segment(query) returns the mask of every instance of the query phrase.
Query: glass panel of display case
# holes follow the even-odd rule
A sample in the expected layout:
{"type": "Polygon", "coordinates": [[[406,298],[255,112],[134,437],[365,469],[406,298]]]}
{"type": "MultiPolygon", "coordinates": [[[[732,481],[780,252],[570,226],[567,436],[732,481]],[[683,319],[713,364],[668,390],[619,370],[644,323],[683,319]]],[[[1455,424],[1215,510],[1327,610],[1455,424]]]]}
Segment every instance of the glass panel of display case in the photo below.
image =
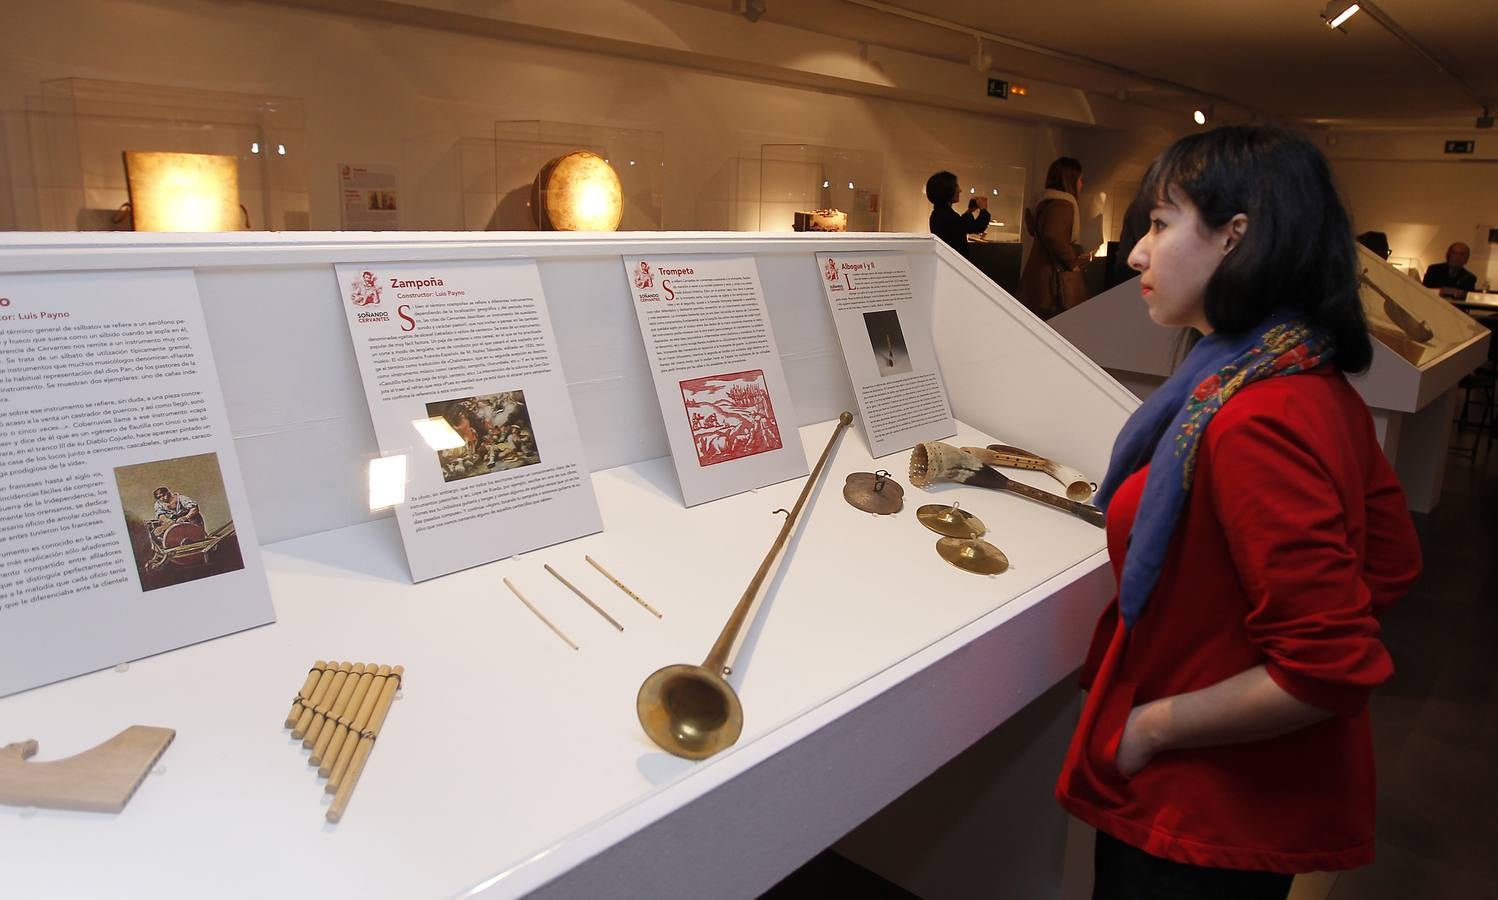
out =
{"type": "Polygon", "coordinates": [[[236,160],[240,201],[249,230],[306,230],[309,210],[303,105],[301,99],[71,78],[44,83],[41,95],[27,99],[33,175],[37,191],[38,227],[44,230],[129,230],[130,222],[124,207],[129,198],[122,155],[125,151],[160,151],[227,156],[236,160]]]}
{"type": "Polygon", "coordinates": [[[961,198],[953,207],[960,213],[967,209],[969,200],[981,194],[987,198],[991,222],[982,239],[991,242],[1020,242],[1023,231],[1027,170],[1022,166],[1005,165],[972,158],[944,156],[912,161],[913,171],[920,175],[909,187],[913,198],[919,203],[929,205],[925,195],[926,178],[939,171],[950,171],[958,176],[961,198]]]}
{"type": "MultiPolygon", "coordinates": [[[[1022,167],[979,163],[971,166],[964,166],[958,173],[963,194],[970,199],[982,194],[987,197],[991,221],[983,237],[990,242],[1020,242],[1023,229],[1026,169],[1022,167]]],[[[967,202],[960,200],[956,207],[960,213],[966,208],[967,202]]]]}
{"type": "Polygon", "coordinates": [[[883,154],[853,149],[800,144],[766,144],[761,146],[760,230],[773,232],[794,230],[875,232],[880,230],[883,204],[882,200],[883,154]]]}
{"type": "Polygon", "coordinates": [[[514,230],[517,226],[504,224],[498,202],[499,198],[496,162],[496,143],[493,139],[475,138],[462,138],[455,143],[454,150],[458,171],[462,213],[462,230],[514,230]]]}
{"type": "MultiPolygon", "coordinates": [[[[495,189],[489,228],[501,230],[605,230],[646,231],[663,229],[664,137],[660,132],[606,126],[534,120],[496,122],[493,152],[495,189]]],[[[483,217],[478,210],[470,212],[468,171],[465,167],[465,219],[471,222],[483,217]]]]}
{"type": "Polygon", "coordinates": [[[25,122],[24,114],[11,111],[0,111],[0,231],[29,229],[34,212],[34,189],[30,175],[29,160],[26,155],[25,122]]]}
{"type": "Polygon", "coordinates": [[[1360,275],[1360,296],[1371,334],[1379,341],[1417,368],[1426,369],[1458,347],[1483,334],[1483,327],[1462,310],[1453,306],[1433,289],[1426,288],[1366,248],[1357,246],[1360,275]]]}

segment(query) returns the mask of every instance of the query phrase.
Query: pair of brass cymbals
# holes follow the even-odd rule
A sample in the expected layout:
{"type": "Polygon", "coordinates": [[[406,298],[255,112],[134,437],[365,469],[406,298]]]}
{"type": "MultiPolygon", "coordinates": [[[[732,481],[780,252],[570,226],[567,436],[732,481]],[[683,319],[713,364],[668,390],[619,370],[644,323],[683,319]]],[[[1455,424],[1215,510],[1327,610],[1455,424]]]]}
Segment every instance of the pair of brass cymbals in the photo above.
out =
{"type": "Polygon", "coordinates": [[[973,573],[989,575],[1002,573],[1010,565],[1003,551],[982,538],[988,529],[979,518],[963,510],[955,502],[949,505],[937,504],[924,505],[917,510],[917,518],[925,527],[944,536],[938,540],[936,548],[939,555],[954,566],[973,573]]]}

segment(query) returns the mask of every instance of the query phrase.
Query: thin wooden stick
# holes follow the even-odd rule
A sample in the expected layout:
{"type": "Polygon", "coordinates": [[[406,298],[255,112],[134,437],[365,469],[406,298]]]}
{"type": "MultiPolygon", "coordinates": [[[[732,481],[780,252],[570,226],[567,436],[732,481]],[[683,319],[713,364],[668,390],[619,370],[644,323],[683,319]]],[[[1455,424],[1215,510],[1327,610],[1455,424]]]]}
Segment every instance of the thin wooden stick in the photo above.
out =
{"type": "Polygon", "coordinates": [[[319,775],[325,778],[331,775],[334,763],[337,759],[352,725],[364,703],[378,668],[375,663],[365,665],[363,675],[359,678],[353,694],[343,712],[338,718],[328,746],[319,753],[315,753],[319,767],[319,775]]]}
{"type": "Polygon", "coordinates": [[[547,618],[526,598],[522,594],[508,578],[503,578],[503,582],[530,611],[551,630],[574,650],[579,650],[578,646],[547,618]]]}
{"type": "Polygon", "coordinates": [[[363,731],[351,765],[340,783],[333,801],[326,814],[326,821],[336,823],[341,820],[375,743],[393,701],[394,695],[400,685],[403,666],[395,666],[385,681],[372,717],[363,731]]]}
{"type": "Polygon", "coordinates": [[[324,660],[317,660],[314,666],[309,672],[303,685],[297,696],[286,719],[284,727],[293,728],[299,719],[305,702],[309,700],[327,664],[324,660]]]}
{"type": "Polygon", "coordinates": [[[303,736],[303,749],[312,749],[332,707],[342,693],[352,668],[352,663],[344,662],[339,664],[333,680],[320,703],[315,706],[313,719],[303,736]]]}
{"type": "Polygon", "coordinates": [[[548,564],[544,564],[543,568],[574,593],[620,632],[624,630],[623,626],[548,564]]]}
{"type": "Polygon", "coordinates": [[[331,663],[324,671],[312,695],[303,706],[303,710],[292,732],[292,737],[296,739],[303,738],[307,729],[310,725],[315,712],[316,705],[321,703],[333,679],[337,673],[336,667],[331,663]]]}
{"type": "Polygon", "coordinates": [[[315,738],[309,730],[308,740],[313,740],[312,752],[309,757],[309,764],[315,766],[319,764],[334,734],[339,717],[343,716],[362,677],[365,667],[363,663],[356,663],[352,667],[337,698],[330,708],[315,738]]]}
{"type": "Polygon", "coordinates": [[[605,569],[590,556],[585,555],[585,560],[616,586],[657,618],[662,618],[662,614],[653,607],[642,598],[605,569]]]}
{"type": "Polygon", "coordinates": [[[391,671],[389,666],[381,665],[367,691],[358,713],[353,722],[349,727],[349,736],[344,742],[329,775],[329,779],[325,789],[327,793],[336,793],[353,757],[357,742],[354,738],[365,730],[381,693],[391,671]]]}

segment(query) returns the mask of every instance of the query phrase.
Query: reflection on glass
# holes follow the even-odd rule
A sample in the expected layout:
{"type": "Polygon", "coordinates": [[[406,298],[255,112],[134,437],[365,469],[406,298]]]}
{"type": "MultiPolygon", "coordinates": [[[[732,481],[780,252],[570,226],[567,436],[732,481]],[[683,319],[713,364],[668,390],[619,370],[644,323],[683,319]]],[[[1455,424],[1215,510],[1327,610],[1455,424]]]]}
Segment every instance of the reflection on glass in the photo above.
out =
{"type": "Polygon", "coordinates": [[[397,505],[405,501],[406,468],[406,455],[401,455],[371,459],[369,469],[369,509],[374,511],[397,505]]]}
{"type": "Polygon", "coordinates": [[[465,440],[444,417],[416,419],[411,422],[424,441],[434,450],[440,451],[465,447],[465,440]]]}

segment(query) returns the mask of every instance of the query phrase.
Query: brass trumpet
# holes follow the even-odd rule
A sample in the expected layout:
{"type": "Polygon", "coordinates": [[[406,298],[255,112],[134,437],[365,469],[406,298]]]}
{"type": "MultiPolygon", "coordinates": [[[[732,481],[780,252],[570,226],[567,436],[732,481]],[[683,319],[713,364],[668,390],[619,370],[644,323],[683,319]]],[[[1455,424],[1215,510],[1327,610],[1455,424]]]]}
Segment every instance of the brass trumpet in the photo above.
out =
{"type": "Polygon", "coordinates": [[[802,511],[820,477],[840,435],[851,424],[852,415],[845,411],[840,415],[836,427],[764,561],[760,565],[702,665],[677,664],[658,669],[645,680],[637,694],[637,714],[644,731],[662,750],[687,759],[704,759],[734,744],[742,733],[743,715],[741,701],[726,680],[743,628],[771,579],[802,511]]]}

